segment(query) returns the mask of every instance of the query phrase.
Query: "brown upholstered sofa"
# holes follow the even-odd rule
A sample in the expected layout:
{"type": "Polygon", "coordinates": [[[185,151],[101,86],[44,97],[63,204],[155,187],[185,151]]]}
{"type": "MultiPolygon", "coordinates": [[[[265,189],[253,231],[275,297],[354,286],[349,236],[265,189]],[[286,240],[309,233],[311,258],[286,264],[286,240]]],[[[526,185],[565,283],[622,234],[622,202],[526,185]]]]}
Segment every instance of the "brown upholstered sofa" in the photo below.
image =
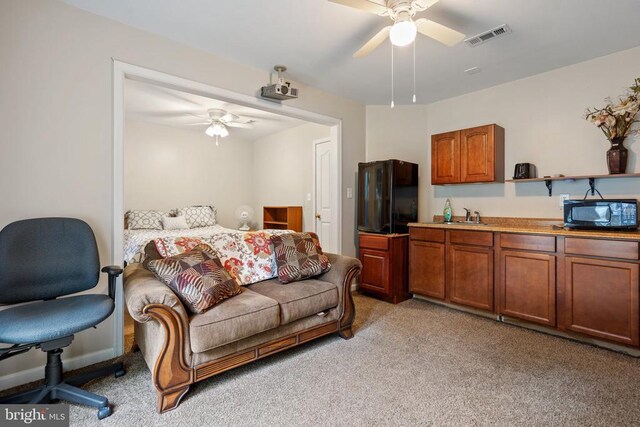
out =
{"type": "Polygon", "coordinates": [[[134,319],[136,341],[149,368],[157,391],[157,403],[159,412],[175,409],[191,384],[222,372],[331,333],[338,333],[343,339],[351,338],[355,310],[350,290],[352,282],[360,271],[361,265],[358,259],[327,253],[332,265],[331,270],[318,277],[284,285],[276,278],[247,286],[242,293],[215,306],[204,313],[193,315],[188,313],[173,291],[140,264],[129,265],[125,270],[124,296],[129,312],[134,319]]]}

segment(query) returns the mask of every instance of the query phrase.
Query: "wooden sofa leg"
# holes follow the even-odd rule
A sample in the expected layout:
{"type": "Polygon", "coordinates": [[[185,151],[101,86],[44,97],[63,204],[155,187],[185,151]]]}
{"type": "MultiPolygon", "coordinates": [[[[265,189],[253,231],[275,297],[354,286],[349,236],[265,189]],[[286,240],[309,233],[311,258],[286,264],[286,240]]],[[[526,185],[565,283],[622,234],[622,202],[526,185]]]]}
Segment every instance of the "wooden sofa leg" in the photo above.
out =
{"type": "Polygon", "coordinates": [[[176,408],[179,404],[182,398],[188,391],[190,387],[189,385],[180,388],[175,390],[169,391],[165,391],[157,390],[157,405],[159,413],[163,413],[171,410],[176,408]]]}
{"type": "Polygon", "coordinates": [[[338,332],[340,337],[344,339],[350,339],[354,336],[351,325],[348,328],[342,329],[338,332]]]}

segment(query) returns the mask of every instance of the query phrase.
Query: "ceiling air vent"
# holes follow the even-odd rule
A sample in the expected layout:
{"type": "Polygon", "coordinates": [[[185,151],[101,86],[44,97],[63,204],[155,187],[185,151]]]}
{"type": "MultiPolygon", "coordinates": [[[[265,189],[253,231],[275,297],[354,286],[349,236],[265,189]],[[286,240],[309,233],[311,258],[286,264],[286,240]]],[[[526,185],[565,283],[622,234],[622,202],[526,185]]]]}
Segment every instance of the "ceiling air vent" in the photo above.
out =
{"type": "Polygon", "coordinates": [[[510,27],[506,24],[498,27],[469,38],[465,39],[465,43],[471,47],[475,47],[488,41],[504,35],[510,33],[511,31],[510,27]]]}

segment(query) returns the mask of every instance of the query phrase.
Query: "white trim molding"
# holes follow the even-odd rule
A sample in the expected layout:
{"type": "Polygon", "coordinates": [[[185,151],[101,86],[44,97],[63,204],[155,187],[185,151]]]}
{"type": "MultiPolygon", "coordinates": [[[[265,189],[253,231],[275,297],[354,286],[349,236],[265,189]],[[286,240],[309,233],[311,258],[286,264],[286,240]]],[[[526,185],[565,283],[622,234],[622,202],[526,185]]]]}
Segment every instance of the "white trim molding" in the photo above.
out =
{"type": "MultiPolygon", "coordinates": [[[[124,257],[123,251],[124,209],[124,128],[125,116],[124,95],[125,79],[137,80],[235,104],[245,106],[331,127],[331,138],[336,144],[337,180],[336,186],[337,202],[336,226],[338,231],[337,240],[337,251],[342,253],[342,120],[297,108],[263,100],[255,97],[239,93],[120,61],[114,58],[113,63],[113,180],[112,262],[118,265],[122,264],[124,257]]],[[[113,356],[118,356],[124,353],[123,331],[124,327],[124,304],[122,278],[118,278],[115,314],[115,331],[113,356]]]]}

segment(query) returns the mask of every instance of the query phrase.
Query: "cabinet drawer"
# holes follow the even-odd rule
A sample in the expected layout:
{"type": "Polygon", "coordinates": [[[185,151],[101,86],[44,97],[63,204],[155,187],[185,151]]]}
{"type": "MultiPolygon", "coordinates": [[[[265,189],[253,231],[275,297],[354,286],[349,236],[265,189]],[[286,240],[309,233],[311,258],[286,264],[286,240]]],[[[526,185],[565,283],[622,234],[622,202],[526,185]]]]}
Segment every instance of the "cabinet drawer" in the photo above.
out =
{"type": "Polygon", "coordinates": [[[555,236],[544,236],[520,234],[501,234],[500,239],[500,247],[505,248],[551,252],[556,252],[556,240],[555,236]]]}
{"type": "Polygon", "coordinates": [[[421,240],[441,243],[445,243],[445,234],[444,230],[424,228],[412,227],[410,230],[410,240],[421,240]]]}
{"type": "Polygon", "coordinates": [[[565,238],[565,253],[569,254],[573,254],[622,259],[639,260],[639,242],[626,241],[604,240],[577,238],[565,238]]]}
{"type": "Polygon", "coordinates": [[[368,235],[361,234],[359,242],[361,248],[369,249],[373,249],[385,251],[389,249],[389,240],[386,236],[382,236],[368,235]]]}
{"type": "Polygon", "coordinates": [[[449,235],[449,239],[450,243],[455,244],[465,244],[481,246],[486,246],[490,247],[493,246],[493,232],[472,231],[460,230],[451,230],[449,235]]]}

